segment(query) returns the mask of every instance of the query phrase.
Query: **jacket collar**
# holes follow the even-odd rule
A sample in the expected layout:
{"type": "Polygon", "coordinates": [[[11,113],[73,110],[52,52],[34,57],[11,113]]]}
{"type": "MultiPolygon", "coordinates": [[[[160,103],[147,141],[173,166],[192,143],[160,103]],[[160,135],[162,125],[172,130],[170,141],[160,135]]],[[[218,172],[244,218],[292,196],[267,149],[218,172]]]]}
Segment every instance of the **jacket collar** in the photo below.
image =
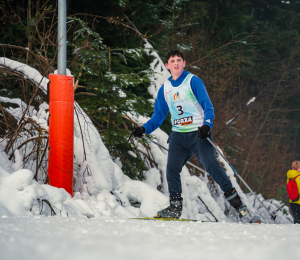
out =
{"type": "Polygon", "coordinates": [[[171,82],[172,86],[177,86],[182,83],[182,82],[186,76],[188,73],[189,75],[189,72],[185,70],[184,70],[180,76],[175,80],[172,80],[172,76],[167,79],[171,82]]]}

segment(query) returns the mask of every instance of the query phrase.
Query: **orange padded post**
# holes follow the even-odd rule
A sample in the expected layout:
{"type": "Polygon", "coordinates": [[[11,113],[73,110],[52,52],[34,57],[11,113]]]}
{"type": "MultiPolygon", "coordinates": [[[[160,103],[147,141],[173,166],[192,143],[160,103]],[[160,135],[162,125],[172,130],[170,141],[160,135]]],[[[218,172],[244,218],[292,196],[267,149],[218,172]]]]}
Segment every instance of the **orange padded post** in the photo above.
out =
{"type": "Polygon", "coordinates": [[[56,74],[50,74],[49,77],[49,142],[48,169],[49,184],[55,187],[63,188],[73,196],[73,162],[74,130],[74,97],[73,76],[69,76],[56,74]]]}

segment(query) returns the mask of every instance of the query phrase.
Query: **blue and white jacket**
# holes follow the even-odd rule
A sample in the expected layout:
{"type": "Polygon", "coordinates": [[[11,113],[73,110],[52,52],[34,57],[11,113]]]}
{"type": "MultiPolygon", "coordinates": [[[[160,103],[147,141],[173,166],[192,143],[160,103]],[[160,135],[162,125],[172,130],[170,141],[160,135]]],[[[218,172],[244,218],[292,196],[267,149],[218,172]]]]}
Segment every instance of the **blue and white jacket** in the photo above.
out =
{"type": "Polygon", "coordinates": [[[204,124],[209,126],[211,128],[213,127],[214,109],[203,82],[200,78],[184,70],[183,72],[177,80],[172,80],[171,76],[162,86],[159,90],[155,103],[154,112],[150,120],[143,125],[146,134],[149,134],[156,130],[163,122],[169,111],[171,112],[172,122],[172,131],[181,132],[190,132],[198,130],[198,128],[204,124]]]}

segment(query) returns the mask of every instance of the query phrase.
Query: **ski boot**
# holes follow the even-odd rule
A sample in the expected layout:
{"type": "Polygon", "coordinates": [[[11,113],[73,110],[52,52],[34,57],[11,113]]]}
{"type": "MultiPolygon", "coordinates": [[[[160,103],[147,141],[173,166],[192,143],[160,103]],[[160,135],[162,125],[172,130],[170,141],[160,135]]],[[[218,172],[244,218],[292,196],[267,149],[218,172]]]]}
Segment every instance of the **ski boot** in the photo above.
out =
{"type": "Polygon", "coordinates": [[[183,200],[181,197],[175,198],[177,197],[170,197],[170,206],[158,212],[155,218],[173,218],[177,219],[181,216],[183,204],[183,200]]]}
{"type": "Polygon", "coordinates": [[[240,218],[244,218],[242,217],[249,216],[251,219],[251,216],[248,210],[246,205],[242,203],[240,197],[236,191],[235,188],[232,188],[232,189],[224,193],[226,199],[230,204],[237,212],[238,213],[240,218]]]}

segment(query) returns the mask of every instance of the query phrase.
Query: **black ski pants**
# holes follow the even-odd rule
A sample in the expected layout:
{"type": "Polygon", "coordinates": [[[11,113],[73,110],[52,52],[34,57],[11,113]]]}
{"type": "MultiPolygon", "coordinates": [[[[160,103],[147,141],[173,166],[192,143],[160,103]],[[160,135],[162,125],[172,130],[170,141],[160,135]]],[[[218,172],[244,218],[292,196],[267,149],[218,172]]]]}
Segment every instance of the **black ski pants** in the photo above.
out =
{"type": "Polygon", "coordinates": [[[300,224],[300,204],[294,203],[290,203],[291,210],[293,215],[294,220],[294,224],[300,224]]]}
{"type": "MultiPolygon", "coordinates": [[[[183,167],[189,158],[194,154],[199,162],[205,169],[213,179],[219,186],[225,192],[233,188],[232,184],[225,172],[217,160],[215,154],[214,148],[207,139],[199,139],[197,130],[192,132],[186,133],[172,132],[169,137],[168,141],[169,143],[169,147],[167,167],[167,178],[168,186],[170,197],[181,197],[182,189],[181,181],[180,177],[180,173],[183,167]]],[[[208,137],[212,140],[212,136],[208,137]]]]}

